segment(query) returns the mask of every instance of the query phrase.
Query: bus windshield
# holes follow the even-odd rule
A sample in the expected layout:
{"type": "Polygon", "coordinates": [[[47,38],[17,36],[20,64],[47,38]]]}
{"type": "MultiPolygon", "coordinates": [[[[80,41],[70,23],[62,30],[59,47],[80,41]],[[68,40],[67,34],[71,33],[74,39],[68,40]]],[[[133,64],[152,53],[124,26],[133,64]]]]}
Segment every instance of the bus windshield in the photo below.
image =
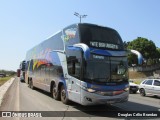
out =
{"type": "Polygon", "coordinates": [[[97,83],[101,83],[114,82],[120,82],[127,81],[128,79],[127,62],[127,58],[125,57],[112,57],[104,56],[94,55],[90,55],[92,56],[90,60],[86,61],[85,60],[84,80],[97,83]]]}

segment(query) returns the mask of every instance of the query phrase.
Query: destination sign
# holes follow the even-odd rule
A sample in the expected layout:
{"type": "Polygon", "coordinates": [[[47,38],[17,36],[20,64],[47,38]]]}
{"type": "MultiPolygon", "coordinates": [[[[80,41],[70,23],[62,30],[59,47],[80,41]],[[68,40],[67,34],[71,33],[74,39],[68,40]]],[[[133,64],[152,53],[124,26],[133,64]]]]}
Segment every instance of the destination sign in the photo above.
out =
{"type": "Polygon", "coordinates": [[[98,42],[90,41],[90,46],[94,47],[103,48],[117,49],[118,49],[118,45],[107,43],[102,42],[98,42]]]}

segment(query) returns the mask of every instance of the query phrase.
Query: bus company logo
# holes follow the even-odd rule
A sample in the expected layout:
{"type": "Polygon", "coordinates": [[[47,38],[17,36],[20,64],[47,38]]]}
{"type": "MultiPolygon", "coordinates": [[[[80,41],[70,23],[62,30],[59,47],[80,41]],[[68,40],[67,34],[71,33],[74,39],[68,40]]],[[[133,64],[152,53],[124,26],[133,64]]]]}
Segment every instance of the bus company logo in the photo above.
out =
{"type": "Polygon", "coordinates": [[[71,39],[75,38],[77,30],[77,28],[72,28],[65,30],[65,35],[62,35],[61,38],[65,41],[67,42],[68,41],[71,39]]]}

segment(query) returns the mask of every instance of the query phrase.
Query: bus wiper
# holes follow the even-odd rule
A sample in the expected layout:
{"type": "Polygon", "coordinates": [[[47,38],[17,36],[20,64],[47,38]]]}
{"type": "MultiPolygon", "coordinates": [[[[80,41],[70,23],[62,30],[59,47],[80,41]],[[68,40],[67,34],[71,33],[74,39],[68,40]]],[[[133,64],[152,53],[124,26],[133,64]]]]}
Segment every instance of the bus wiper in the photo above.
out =
{"type": "Polygon", "coordinates": [[[108,79],[106,78],[85,78],[86,80],[99,83],[105,83],[109,81],[109,77],[108,79]],[[104,81],[99,81],[101,80],[106,80],[104,81]]]}
{"type": "Polygon", "coordinates": [[[121,82],[126,80],[124,79],[120,79],[116,78],[118,79],[111,79],[111,81],[121,82]]]}
{"type": "Polygon", "coordinates": [[[96,79],[107,79],[105,78],[93,78],[96,79]]]}
{"type": "Polygon", "coordinates": [[[102,82],[104,81],[98,81],[101,80],[106,80],[104,82],[106,82],[110,79],[108,78],[93,78],[95,79],[90,79],[97,82],[102,82]]]}

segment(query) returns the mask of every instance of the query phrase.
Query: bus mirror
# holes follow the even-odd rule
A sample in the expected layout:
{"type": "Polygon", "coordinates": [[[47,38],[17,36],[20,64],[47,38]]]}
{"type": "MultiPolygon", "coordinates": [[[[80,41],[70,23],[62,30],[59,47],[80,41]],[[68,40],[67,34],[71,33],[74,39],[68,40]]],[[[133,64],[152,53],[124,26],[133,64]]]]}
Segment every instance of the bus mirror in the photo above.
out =
{"type": "Polygon", "coordinates": [[[90,56],[90,51],[89,47],[85,44],[81,43],[77,44],[75,44],[71,46],[66,47],[70,50],[74,50],[83,51],[84,52],[84,56],[85,60],[88,60],[90,56]]]}
{"type": "Polygon", "coordinates": [[[131,53],[132,53],[136,55],[137,55],[138,59],[138,64],[141,65],[143,61],[143,57],[141,53],[139,51],[135,50],[128,50],[129,55],[131,53]]]}

